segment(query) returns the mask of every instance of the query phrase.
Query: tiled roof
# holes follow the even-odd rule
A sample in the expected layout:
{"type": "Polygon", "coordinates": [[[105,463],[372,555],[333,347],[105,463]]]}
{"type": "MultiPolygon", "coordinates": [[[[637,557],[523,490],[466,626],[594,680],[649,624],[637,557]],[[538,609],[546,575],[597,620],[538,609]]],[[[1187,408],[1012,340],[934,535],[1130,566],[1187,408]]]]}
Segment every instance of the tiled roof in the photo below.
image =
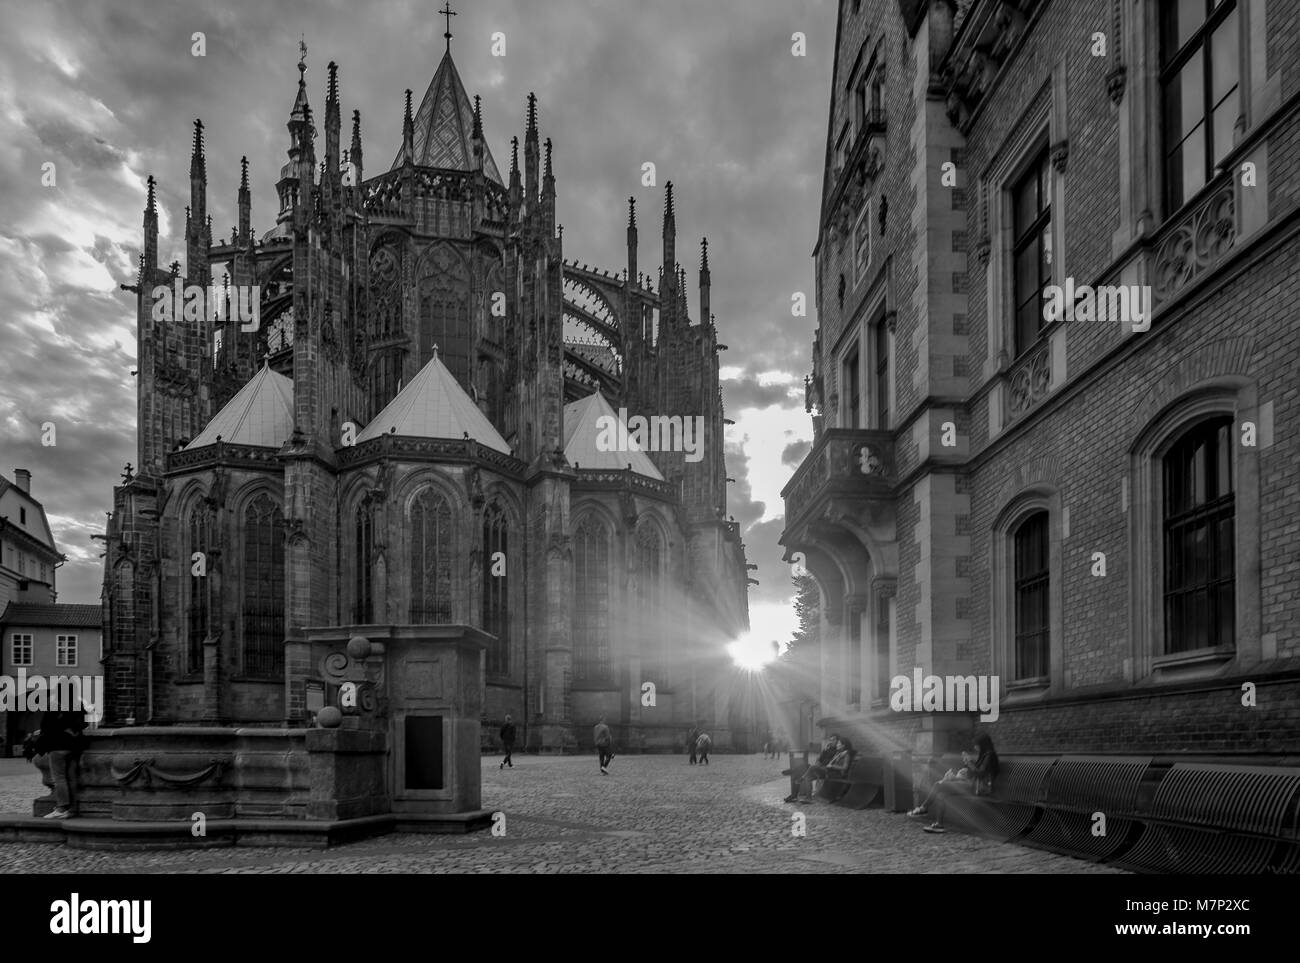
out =
{"type": "MultiPolygon", "coordinates": [[[[467,171],[474,170],[474,159],[471,139],[473,127],[473,108],[448,50],[442,59],[413,119],[413,163],[418,166],[467,171]]],[[[484,175],[499,184],[503,183],[485,139],[484,144],[484,175]]],[[[400,148],[391,169],[399,169],[402,164],[402,153],[400,148]]]]}
{"type": "Polygon", "coordinates": [[[460,440],[466,435],[485,446],[505,454],[511,454],[509,446],[439,358],[435,349],[433,357],[399,393],[355,438],[358,443],[389,433],[405,436],[460,440]]]}
{"type": "Polygon", "coordinates": [[[601,418],[608,417],[617,421],[618,417],[602,393],[598,392],[564,406],[564,454],[570,464],[583,469],[622,470],[630,466],[634,472],[658,480],[664,479],[649,457],[634,443],[625,430],[620,433],[626,441],[627,450],[602,451],[597,443],[602,432],[601,418]]]}
{"type": "Polygon", "coordinates": [[[25,626],[78,627],[101,628],[102,607],[98,605],[88,604],[44,604],[9,602],[0,617],[0,623],[25,626]]]}
{"type": "Polygon", "coordinates": [[[271,370],[269,366],[265,366],[232,398],[187,447],[193,449],[215,444],[219,435],[223,443],[280,448],[291,434],[293,427],[293,382],[287,377],[271,370]]]}

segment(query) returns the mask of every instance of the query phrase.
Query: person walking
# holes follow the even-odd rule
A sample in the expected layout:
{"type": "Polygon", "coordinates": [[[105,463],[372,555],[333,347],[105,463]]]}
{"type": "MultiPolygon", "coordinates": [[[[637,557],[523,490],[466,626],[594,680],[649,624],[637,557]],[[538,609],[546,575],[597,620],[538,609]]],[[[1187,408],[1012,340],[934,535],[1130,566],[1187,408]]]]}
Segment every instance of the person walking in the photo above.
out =
{"type": "Polygon", "coordinates": [[[505,717],[505,722],[499,732],[504,751],[504,757],[498,769],[504,769],[507,765],[513,769],[512,754],[516,736],[516,728],[509,713],[505,717]]]}
{"type": "Polygon", "coordinates": [[[37,753],[48,756],[56,803],[56,807],[43,818],[49,819],[66,819],[75,815],[79,761],[85,738],[83,734],[87,724],[83,710],[44,713],[35,747],[37,753]]]}
{"type": "Polygon", "coordinates": [[[701,732],[698,737],[695,750],[698,755],[700,764],[705,765],[709,763],[708,756],[711,746],[711,736],[706,732],[701,732]]]}
{"type": "Polygon", "coordinates": [[[594,728],[594,740],[598,753],[600,770],[602,774],[608,775],[608,766],[614,756],[612,749],[612,733],[605,720],[605,716],[603,714],[594,728]]]}
{"type": "Polygon", "coordinates": [[[689,763],[694,766],[697,762],[697,744],[700,733],[700,729],[698,724],[694,724],[687,737],[687,741],[689,754],[689,763]]]}

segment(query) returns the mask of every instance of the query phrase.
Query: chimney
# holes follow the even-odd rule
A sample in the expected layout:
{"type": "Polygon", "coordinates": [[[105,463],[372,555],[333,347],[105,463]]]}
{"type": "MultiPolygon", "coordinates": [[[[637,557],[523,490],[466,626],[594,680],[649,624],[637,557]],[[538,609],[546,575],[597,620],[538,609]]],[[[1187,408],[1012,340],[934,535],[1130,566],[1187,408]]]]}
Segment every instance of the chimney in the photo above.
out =
{"type": "Polygon", "coordinates": [[[30,494],[30,490],[31,472],[26,469],[14,469],[14,475],[15,483],[18,488],[25,493],[30,494]]]}

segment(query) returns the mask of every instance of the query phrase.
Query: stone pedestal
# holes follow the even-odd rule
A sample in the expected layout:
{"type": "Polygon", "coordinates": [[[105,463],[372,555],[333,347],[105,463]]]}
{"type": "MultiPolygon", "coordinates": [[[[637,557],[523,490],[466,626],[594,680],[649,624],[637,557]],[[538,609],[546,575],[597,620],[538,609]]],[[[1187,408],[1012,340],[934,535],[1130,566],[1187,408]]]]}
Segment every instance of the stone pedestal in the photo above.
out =
{"type": "MultiPolygon", "coordinates": [[[[326,685],[325,705],[340,705],[340,694],[347,682],[359,687],[358,708],[344,707],[343,729],[386,735],[389,751],[384,783],[392,812],[400,817],[438,817],[480,812],[481,800],[480,737],[482,706],[481,655],[491,637],[472,627],[457,625],[371,625],[305,629],[311,656],[307,679],[289,679],[290,686],[318,680],[326,685]],[[360,637],[367,639],[370,647],[355,643],[349,651],[349,640],[360,637]]],[[[370,791],[361,781],[353,787],[362,798],[370,791]]]]}

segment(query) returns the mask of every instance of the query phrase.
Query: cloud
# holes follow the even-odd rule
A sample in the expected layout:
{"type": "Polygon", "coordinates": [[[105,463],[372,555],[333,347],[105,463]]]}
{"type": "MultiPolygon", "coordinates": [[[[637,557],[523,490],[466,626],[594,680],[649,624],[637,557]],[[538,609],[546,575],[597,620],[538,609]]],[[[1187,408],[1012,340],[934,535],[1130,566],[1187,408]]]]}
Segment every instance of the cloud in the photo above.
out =
{"type": "Polygon", "coordinates": [[[811,441],[801,440],[788,445],[783,449],[781,457],[782,464],[795,469],[812,448],[811,441]]]}
{"type": "MultiPolygon", "coordinates": [[[[96,541],[123,465],[136,459],[135,299],[117,286],[135,282],[146,175],[158,178],[161,264],[184,257],[192,122],[202,117],[206,132],[209,211],[219,238],[235,223],[240,156],[249,156],[253,228],[260,235],[273,226],[279,205],[275,185],[289,145],[285,123],[297,89],[298,32],[285,24],[308,24],[307,87],[319,129],[324,123],[326,62],[338,61],[346,143],[352,109],[360,109],[367,177],[388,169],[400,143],[403,90],[424,93],[443,54],[442,20],[411,0],[383,0],[371,5],[236,2],[212,8],[132,2],[93,5],[57,0],[15,8],[0,41],[0,211],[0,448],[4,471],[26,467],[69,561],[58,574],[61,601],[98,601],[101,574],[96,541]],[[41,163],[57,163],[57,188],[40,187],[41,163]],[[207,36],[207,57],[191,56],[191,34],[201,29],[207,36]],[[40,425],[56,422],[58,446],[40,446],[40,425]]],[[[610,2],[520,2],[466,6],[453,21],[452,54],[470,95],[482,94],[485,134],[503,176],[508,172],[511,135],[522,136],[526,95],[538,93],[543,138],[552,137],[565,256],[620,273],[624,266],[627,197],[638,199],[638,268],[653,275],[659,267],[664,183],[673,179],[678,197],[676,257],[687,269],[691,312],[698,315],[698,240],[709,236],[712,309],[735,376],[722,384],[734,441],[728,444],[729,506],[761,571],[755,604],[780,606],[789,593],[779,560],[780,492],[791,471],[782,458],[810,434],[801,399],[816,319],[790,316],[791,293],[811,291],[835,10],[824,0],[610,2]],[[803,29],[816,56],[790,57],[789,35],[803,29]],[[508,56],[492,57],[489,38],[494,30],[507,33],[508,56]],[[654,161],[660,178],[652,189],[639,183],[643,162],[654,161]]]]}

